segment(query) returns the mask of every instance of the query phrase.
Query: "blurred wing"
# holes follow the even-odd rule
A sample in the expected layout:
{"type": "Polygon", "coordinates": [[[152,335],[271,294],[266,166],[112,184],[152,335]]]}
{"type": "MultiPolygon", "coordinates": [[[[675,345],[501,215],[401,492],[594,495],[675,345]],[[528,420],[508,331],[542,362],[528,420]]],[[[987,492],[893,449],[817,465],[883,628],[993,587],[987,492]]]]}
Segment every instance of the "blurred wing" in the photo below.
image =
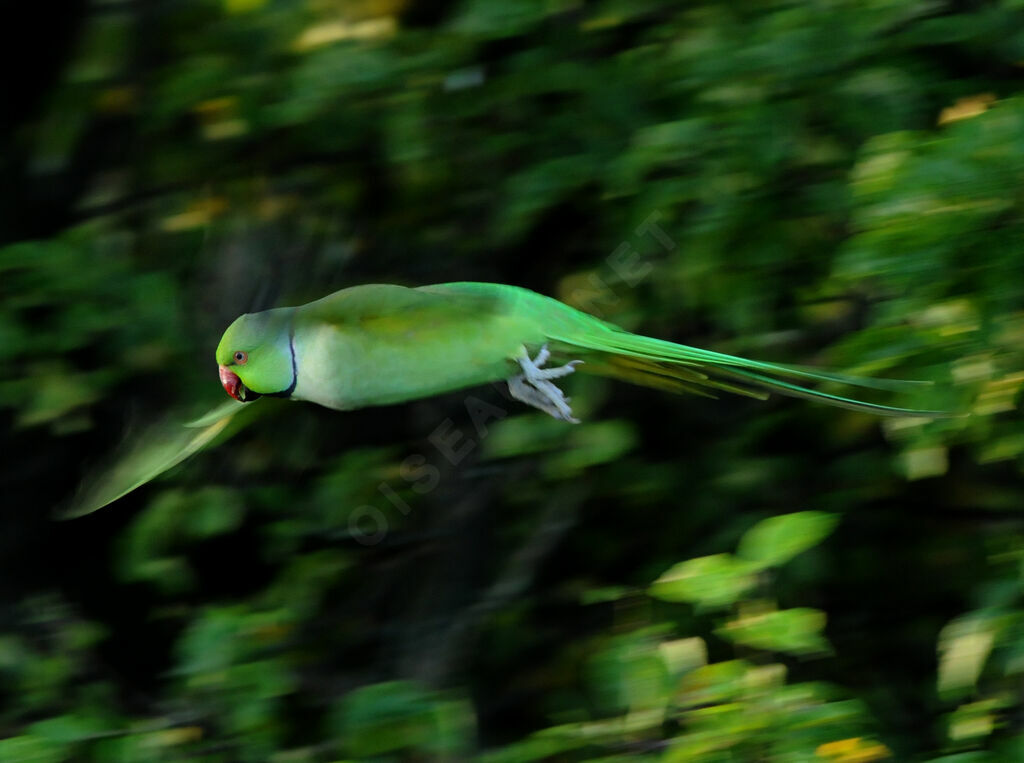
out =
{"type": "Polygon", "coordinates": [[[197,419],[184,424],[166,421],[155,424],[127,441],[111,465],[101,473],[85,481],[70,505],[57,513],[58,518],[68,519],[87,515],[115,501],[161,475],[191,456],[207,447],[221,436],[229,437],[256,418],[256,413],[250,413],[259,403],[243,404],[231,400],[197,419]],[[245,416],[237,416],[244,409],[248,410],[245,416]]]}

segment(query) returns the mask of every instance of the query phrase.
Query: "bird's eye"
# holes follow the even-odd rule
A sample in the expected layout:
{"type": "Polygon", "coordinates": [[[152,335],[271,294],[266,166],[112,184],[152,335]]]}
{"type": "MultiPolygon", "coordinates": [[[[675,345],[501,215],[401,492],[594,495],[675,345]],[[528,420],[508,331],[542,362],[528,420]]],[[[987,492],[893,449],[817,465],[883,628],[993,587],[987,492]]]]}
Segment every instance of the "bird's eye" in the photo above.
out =
{"type": "Polygon", "coordinates": [[[248,356],[246,352],[242,351],[236,351],[233,356],[235,363],[240,364],[244,364],[247,362],[248,356]]]}

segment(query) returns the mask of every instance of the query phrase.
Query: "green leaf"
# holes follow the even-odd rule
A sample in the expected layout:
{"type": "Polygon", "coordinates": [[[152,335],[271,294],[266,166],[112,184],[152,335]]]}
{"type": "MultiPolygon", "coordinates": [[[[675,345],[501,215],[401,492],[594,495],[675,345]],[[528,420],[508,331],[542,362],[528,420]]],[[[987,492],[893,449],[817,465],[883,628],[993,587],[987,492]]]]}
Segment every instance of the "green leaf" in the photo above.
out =
{"type": "Polygon", "coordinates": [[[715,630],[717,634],[735,643],[756,648],[793,654],[823,653],[830,650],[828,643],[821,634],[826,622],[826,615],[819,610],[808,608],[796,608],[742,616],[729,622],[723,627],[715,630]]]}
{"type": "Polygon", "coordinates": [[[588,665],[587,674],[596,707],[603,712],[628,711],[632,713],[643,710],[663,707],[668,697],[669,681],[668,668],[656,642],[663,632],[656,628],[636,630],[611,639],[606,648],[593,656],[588,665]]]}
{"type": "Polygon", "coordinates": [[[698,637],[686,638],[662,642],[658,647],[658,651],[670,674],[676,676],[705,665],[707,661],[707,648],[704,640],[698,637]]]}
{"type": "Polygon", "coordinates": [[[987,616],[979,614],[960,618],[946,625],[939,634],[939,661],[937,687],[940,693],[946,699],[967,694],[973,689],[1005,623],[1002,618],[987,616]]]}
{"type": "Polygon", "coordinates": [[[33,736],[57,744],[67,744],[87,739],[107,731],[107,726],[97,719],[78,714],[68,714],[45,719],[34,723],[28,729],[33,736]]]}
{"type": "Polygon", "coordinates": [[[0,760],[19,761],[23,763],[59,763],[59,761],[66,760],[66,748],[39,737],[27,735],[23,735],[0,740],[0,760]]]}
{"type": "Polygon", "coordinates": [[[798,554],[816,545],[833,531],[838,521],[837,515],[816,511],[806,511],[772,517],[758,523],[745,533],[741,539],[737,552],[739,556],[760,568],[780,565],[788,561],[798,554]]]}
{"type": "Polygon", "coordinates": [[[210,607],[190,625],[178,643],[178,672],[187,676],[201,676],[205,674],[223,674],[235,660],[236,654],[242,645],[239,635],[243,627],[243,619],[238,608],[220,607],[210,607]]]}
{"type": "Polygon", "coordinates": [[[648,589],[648,593],[655,598],[672,602],[686,602],[711,607],[726,606],[735,602],[754,585],[756,567],[729,554],[719,554],[686,561],[675,565],[660,576],[648,589]]]}
{"type": "Polygon", "coordinates": [[[190,496],[186,506],[187,513],[184,524],[194,537],[201,539],[232,532],[240,526],[244,517],[244,506],[236,494],[230,491],[218,488],[208,488],[198,491],[190,496]]]}
{"type": "Polygon", "coordinates": [[[752,666],[744,660],[730,660],[725,662],[713,663],[699,667],[687,673],[679,680],[676,696],[677,701],[686,706],[701,706],[732,702],[742,695],[747,685],[746,678],[752,666]]]}
{"type": "Polygon", "coordinates": [[[343,732],[347,748],[353,756],[362,758],[405,750],[429,750],[439,739],[437,704],[433,696],[413,683],[396,681],[366,686],[351,692],[335,708],[333,726],[343,732]]]}
{"type": "Polygon", "coordinates": [[[547,463],[545,471],[554,477],[564,477],[574,475],[586,468],[617,460],[635,447],[637,437],[633,426],[628,422],[620,420],[592,423],[572,431],[567,438],[567,447],[552,456],[547,463]]]}

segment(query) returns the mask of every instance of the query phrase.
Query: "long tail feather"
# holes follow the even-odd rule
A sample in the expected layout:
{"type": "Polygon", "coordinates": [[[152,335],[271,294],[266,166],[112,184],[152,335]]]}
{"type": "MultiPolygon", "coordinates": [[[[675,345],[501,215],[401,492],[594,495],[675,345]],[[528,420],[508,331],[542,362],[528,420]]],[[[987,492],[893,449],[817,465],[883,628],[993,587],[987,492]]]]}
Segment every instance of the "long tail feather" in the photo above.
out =
{"type": "Polygon", "coordinates": [[[870,389],[897,391],[927,386],[931,382],[865,378],[808,368],[747,359],[634,334],[563,303],[517,287],[503,285],[462,282],[431,287],[431,291],[452,295],[482,297],[501,305],[510,314],[528,314],[536,317],[538,327],[551,342],[563,345],[572,352],[591,351],[582,370],[604,374],[643,385],[679,392],[696,392],[707,395],[719,390],[763,398],[766,391],[814,400],[836,406],[883,415],[937,417],[963,415],[946,411],[922,410],[875,404],[816,390],[802,384],[809,382],[835,383],[870,389]]]}
{"type": "Polygon", "coordinates": [[[719,390],[763,400],[769,397],[768,392],[714,378],[690,366],[678,365],[669,365],[656,361],[620,355],[612,355],[604,361],[587,361],[588,371],[609,376],[627,382],[677,393],[695,394],[714,399],[718,397],[710,390],[719,390]]]}
{"type": "Polygon", "coordinates": [[[758,373],[732,368],[728,372],[749,380],[765,388],[784,395],[827,403],[837,407],[879,415],[900,417],[900,416],[923,417],[948,417],[956,414],[945,411],[905,408],[871,403],[807,388],[798,385],[768,377],[758,373]]]}
{"type": "Polygon", "coordinates": [[[693,387],[708,387],[755,397],[763,397],[765,391],[812,400],[848,409],[888,416],[944,417],[954,415],[946,411],[926,410],[876,404],[813,389],[786,379],[828,382],[873,389],[894,390],[927,386],[930,382],[862,378],[801,367],[752,360],[633,334],[596,320],[581,332],[561,331],[551,334],[551,339],[570,345],[612,355],[607,370],[600,367],[591,370],[638,384],[682,391],[693,391],[693,387]]]}

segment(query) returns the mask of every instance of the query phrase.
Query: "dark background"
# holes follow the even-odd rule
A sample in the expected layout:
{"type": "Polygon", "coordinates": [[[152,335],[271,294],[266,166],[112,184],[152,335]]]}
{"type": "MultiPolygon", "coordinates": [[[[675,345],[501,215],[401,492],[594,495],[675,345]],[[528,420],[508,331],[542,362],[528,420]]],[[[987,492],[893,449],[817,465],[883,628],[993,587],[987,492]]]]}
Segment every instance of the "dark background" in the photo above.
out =
{"type": "Polygon", "coordinates": [[[0,202],[0,760],[325,761],[368,758],[534,760],[614,758],[727,761],[1013,760],[1024,756],[1023,439],[1017,411],[1024,374],[1024,195],[1024,5],[1018,2],[704,2],[220,0],[82,3],[3,5],[23,20],[5,26],[0,202]],[[873,395],[880,402],[972,412],[947,419],[881,419],[797,400],[681,397],[577,374],[566,384],[584,424],[569,427],[507,400],[498,386],[345,414],[284,402],[237,435],[100,512],[71,522],[53,520],[83,480],[180,420],[223,402],[212,355],[222,330],[238,313],[306,301],[360,282],[422,283],[480,279],[527,286],[645,334],[761,359],[937,383],[912,395],[873,395]],[[438,438],[467,448],[450,459],[438,438]]]}

